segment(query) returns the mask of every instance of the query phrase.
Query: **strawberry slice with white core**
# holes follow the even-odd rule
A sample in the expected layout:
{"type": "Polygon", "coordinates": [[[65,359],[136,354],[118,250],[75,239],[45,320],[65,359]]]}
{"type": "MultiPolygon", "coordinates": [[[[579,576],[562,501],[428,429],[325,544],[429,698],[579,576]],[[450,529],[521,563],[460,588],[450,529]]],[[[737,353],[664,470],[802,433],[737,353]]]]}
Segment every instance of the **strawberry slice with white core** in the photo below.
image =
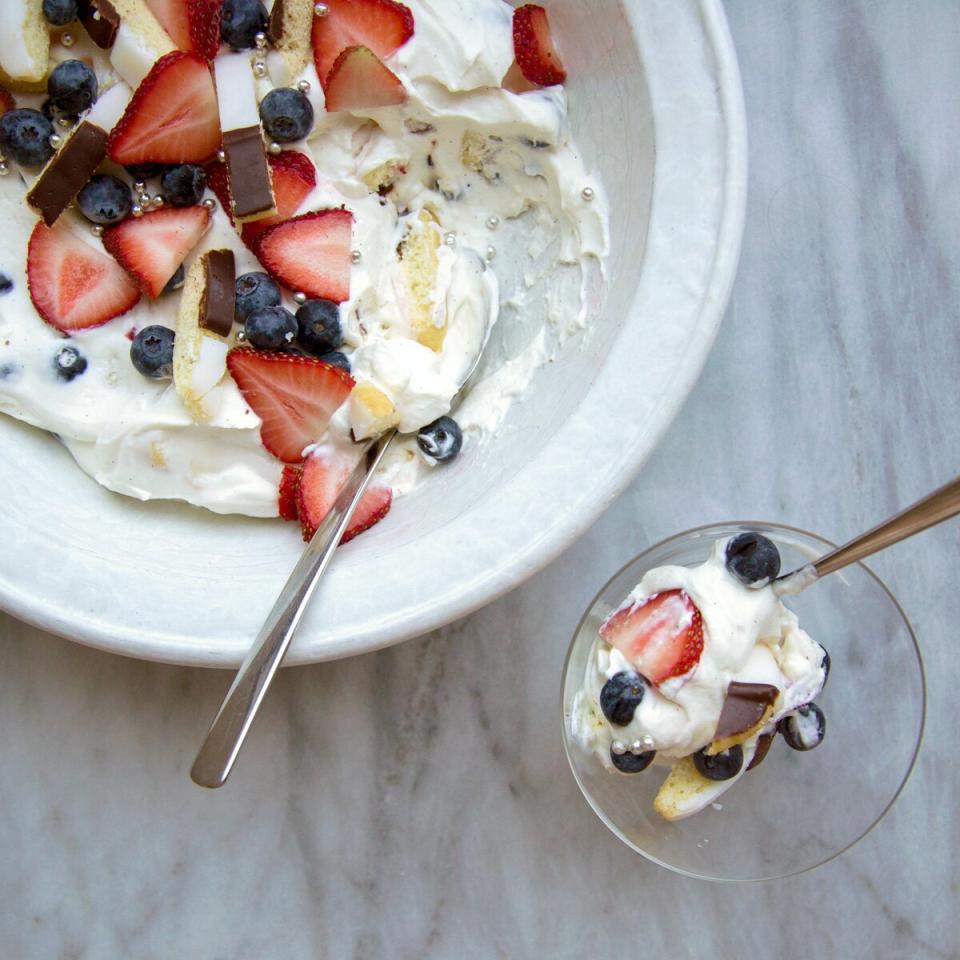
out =
{"type": "Polygon", "coordinates": [[[203,163],[217,153],[221,139],[218,107],[213,79],[207,61],[195,54],[175,51],[160,58],[138,87],[119,122],[115,125],[108,140],[108,154],[114,162],[124,165],[153,162],[170,164],[203,163]]]}
{"type": "MultiPolygon", "coordinates": [[[[337,496],[347,482],[357,462],[356,458],[341,454],[329,447],[319,447],[305,461],[298,491],[298,511],[304,539],[309,541],[333,505],[337,496]]],[[[392,489],[381,481],[373,479],[362,497],[340,542],[345,543],[381,520],[389,511],[392,501],[392,489]]]]}
{"type": "Polygon", "coordinates": [[[241,229],[242,238],[247,245],[253,248],[255,242],[267,229],[292,217],[316,185],[316,171],[311,159],[304,154],[293,150],[284,150],[280,154],[268,156],[277,214],[244,224],[241,229]]]}
{"type": "Polygon", "coordinates": [[[193,52],[211,61],[217,54],[220,44],[220,23],[222,0],[147,0],[147,5],[175,45],[182,51],[193,52]]]}
{"type": "Polygon", "coordinates": [[[131,309],[139,301],[141,294],[139,288],[113,259],[79,238],[65,225],[48,226],[38,222],[31,235],[27,251],[27,279],[31,300],[42,318],[60,331],[68,333],[101,325],[131,309]]]}
{"type": "Polygon", "coordinates": [[[367,47],[356,46],[345,49],[335,62],[329,74],[326,90],[326,108],[328,112],[351,110],[364,110],[401,104],[408,100],[408,93],[399,78],[367,47]]]}
{"type": "Polygon", "coordinates": [[[257,238],[255,252],[266,270],[279,282],[294,292],[302,292],[309,298],[321,298],[339,303],[349,299],[350,288],[352,213],[339,208],[308,213],[285,221],[270,228],[257,238]]]}
{"type": "Polygon", "coordinates": [[[298,502],[298,493],[302,471],[299,465],[284,464],[278,487],[278,504],[279,514],[282,519],[289,521],[295,521],[299,519],[298,502]]]}
{"type": "Polygon", "coordinates": [[[541,86],[546,86],[563,83],[566,78],[566,73],[552,40],[546,10],[540,5],[528,4],[515,9],[513,16],[513,34],[515,58],[522,74],[529,82],[541,86]]]}
{"type": "Polygon", "coordinates": [[[540,89],[537,85],[532,83],[525,78],[518,64],[514,60],[501,82],[502,88],[511,92],[519,94],[540,89]]]}
{"type": "Polygon", "coordinates": [[[346,399],[354,385],[353,379],[345,371],[316,359],[293,354],[272,353],[241,348],[231,350],[227,357],[227,366],[248,405],[262,421],[260,433],[262,444],[272,455],[291,465],[303,461],[305,449],[322,438],[332,415],[346,399]]]}
{"type": "Polygon", "coordinates": [[[653,595],[639,604],[625,606],[611,614],[599,629],[601,638],[621,652],[640,674],[653,684],[658,684],[669,678],[685,674],[699,662],[703,647],[703,628],[701,612],[683,590],[670,590],[653,595]]]}
{"type": "Polygon", "coordinates": [[[331,69],[339,56],[347,47],[360,46],[368,47],[379,59],[387,59],[414,34],[414,20],[411,11],[404,5],[393,0],[328,0],[326,15],[313,17],[312,42],[317,73],[325,89],[331,69]]]}
{"type": "Polygon", "coordinates": [[[105,231],[102,238],[105,247],[150,297],[157,298],[189,253],[199,242],[208,226],[211,214],[204,206],[161,209],[136,218],[129,218],[105,231]]]}
{"type": "Polygon", "coordinates": [[[231,224],[235,226],[232,210],[232,202],[229,184],[229,174],[225,163],[218,160],[208,164],[205,168],[206,184],[214,193],[219,201],[222,208],[230,220],[231,224]]]}

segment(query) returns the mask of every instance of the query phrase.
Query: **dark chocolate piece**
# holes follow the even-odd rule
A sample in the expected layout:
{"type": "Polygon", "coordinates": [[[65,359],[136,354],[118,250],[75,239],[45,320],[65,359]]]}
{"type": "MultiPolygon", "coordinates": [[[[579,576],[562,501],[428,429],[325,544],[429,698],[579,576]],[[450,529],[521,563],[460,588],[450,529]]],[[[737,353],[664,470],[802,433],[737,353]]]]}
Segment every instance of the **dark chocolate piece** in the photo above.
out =
{"type": "Polygon", "coordinates": [[[729,685],[713,741],[721,741],[749,730],[761,721],[766,711],[771,707],[779,693],[778,688],[769,684],[732,681],[729,685]]]}
{"type": "Polygon", "coordinates": [[[272,44],[277,44],[283,38],[284,0],[275,0],[268,23],[267,32],[267,37],[272,44]]]}
{"type": "Polygon", "coordinates": [[[747,767],[748,771],[760,764],[766,756],[775,737],[776,731],[772,733],[764,734],[758,738],[754,755],[747,767]]]}
{"type": "Polygon", "coordinates": [[[199,325],[203,328],[224,337],[230,334],[234,320],[235,296],[235,262],[234,253],[229,249],[209,251],[204,257],[205,279],[204,292],[199,315],[199,325]]]}
{"type": "Polygon", "coordinates": [[[276,211],[269,165],[260,127],[256,125],[242,129],[225,131],[223,135],[223,145],[230,183],[234,219],[238,222],[244,222],[272,215],[276,211]]]}
{"type": "Polygon", "coordinates": [[[113,45],[121,20],[120,15],[108,0],[81,0],[79,7],[79,17],[80,21],[95,44],[103,49],[109,49],[113,45]]]}
{"type": "Polygon", "coordinates": [[[40,213],[45,223],[49,226],[53,224],[87,182],[106,156],[107,133],[99,127],[87,121],[83,121],[66,140],[62,147],[50,160],[27,195],[28,204],[40,213]]]}

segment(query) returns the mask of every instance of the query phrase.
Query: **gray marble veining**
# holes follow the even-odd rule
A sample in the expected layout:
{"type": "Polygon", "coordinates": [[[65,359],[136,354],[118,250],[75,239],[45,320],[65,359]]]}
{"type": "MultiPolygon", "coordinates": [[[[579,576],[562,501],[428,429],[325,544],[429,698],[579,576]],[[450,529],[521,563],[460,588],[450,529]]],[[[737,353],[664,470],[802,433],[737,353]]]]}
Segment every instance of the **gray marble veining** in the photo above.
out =
{"type": "Polygon", "coordinates": [[[0,618],[0,957],[68,960],[297,958],[600,957],[606,956],[955,958],[960,952],[956,731],[959,526],[946,525],[877,557],[873,565],[900,597],[921,639],[930,684],[927,734],[916,773],[896,806],[876,831],[840,860],[805,876],[773,884],[732,887],[685,880],[645,863],[611,836],[583,802],[565,764],[558,729],[558,677],[567,642],[580,612],[609,573],[650,541],[695,524],[743,516],[776,519],[843,540],[951,477],[960,464],[958,278],[960,274],[960,17],[949,2],[739,0],[727,6],[743,74],[751,138],[749,211],[741,267],[727,319],[703,377],[670,433],[637,480],[577,545],[522,588],[456,625],[382,653],[281,674],[226,791],[202,793],[186,777],[194,749],[228,681],[226,675],[128,661],[80,648],[0,618]]]}

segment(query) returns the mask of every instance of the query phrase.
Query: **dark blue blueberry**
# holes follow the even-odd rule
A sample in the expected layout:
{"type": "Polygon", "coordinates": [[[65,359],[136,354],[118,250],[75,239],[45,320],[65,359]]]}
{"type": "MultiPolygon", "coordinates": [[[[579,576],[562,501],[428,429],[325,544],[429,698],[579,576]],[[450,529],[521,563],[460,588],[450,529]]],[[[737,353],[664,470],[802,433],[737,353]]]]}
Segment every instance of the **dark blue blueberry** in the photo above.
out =
{"type": "Polygon", "coordinates": [[[128,172],[135,182],[145,182],[161,175],[165,168],[165,164],[155,163],[139,163],[125,166],[125,170],[128,172]]]}
{"type": "Polygon", "coordinates": [[[341,369],[348,373],[351,373],[351,365],[349,360],[343,352],[334,351],[318,357],[321,361],[341,369]]]}
{"type": "Polygon", "coordinates": [[[51,122],[39,111],[28,108],[10,110],[0,118],[0,152],[23,167],[34,168],[42,166],[53,155],[54,150],[49,141],[54,132],[51,122]]]}
{"type": "Polygon", "coordinates": [[[343,340],[339,314],[339,306],[335,303],[322,299],[307,300],[296,312],[298,327],[297,340],[301,347],[308,353],[318,356],[334,351],[340,346],[343,340]]]}
{"type": "Polygon", "coordinates": [[[185,280],[185,272],[183,264],[181,264],[165,286],[162,292],[167,293],[177,291],[183,287],[185,280]]]}
{"type": "Polygon", "coordinates": [[[726,750],[713,755],[708,755],[705,748],[693,754],[693,761],[696,768],[704,777],[716,781],[723,781],[731,779],[739,773],[743,765],[743,751],[741,745],[734,745],[726,750]]]}
{"type": "Polygon", "coordinates": [[[160,184],[164,201],[176,207],[183,207],[199,204],[203,197],[206,181],[206,175],[204,169],[197,165],[187,164],[167,167],[162,174],[160,184]]]}
{"type": "Polygon", "coordinates": [[[221,9],[221,39],[234,50],[252,49],[256,43],[256,34],[266,31],[268,19],[266,8],[259,0],[225,0],[221,9]]]}
{"type": "Polygon", "coordinates": [[[6,294],[13,289],[14,283],[7,275],[0,273],[0,295],[6,294]]]}
{"type": "Polygon", "coordinates": [[[443,416],[419,430],[417,437],[417,444],[426,455],[439,462],[449,462],[457,456],[462,446],[462,432],[456,421],[447,416],[443,416]]]}
{"type": "Polygon", "coordinates": [[[270,91],[260,103],[260,115],[263,127],[268,139],[281,143],[296,141],[305,138],[313,127],[314,115],[313,107],[305,94],[294,88],[277,88],[270,91]]]}
{"type": "Polygon", "coordinates": [[[99,174],[93,176],[77,195],[77,203],[82,214],[93,223],[105,225],[115,224],[123,220],[130,214],[133,203],[131,190],[127,184],[115,177],[105,174],[99,174]]]}
{"type": "Polygon", "coordinates": [[[88,364],[86,359],[74,346],[64,346],[54,356],[54,367],[59,377],[68,382],[80,375],[86,370],[88,364]]]}
{"type": "Polygon", "coordinates": [[[66,114],[75,116],[90,108],[97,99],[98,93],[98,83],[94,71],[85,63],[79,60],[66,60],[59,63],[53,70],[48,79],[47,88],[51,103],[54,108],[66,114]]]}
{"type": "Polygon", "coordinates": [[[235,321],[242,325],[254,310],[280,305],[281,300],[280,287],[264,272],[250,272],[236,278],[235,285],[235,321]]]}
{"type": "Polygon", "coordinates": [[[821,661],[821,665],[824,670],[824,679],[823,684],[825,685],[830,673],[832,661],[828,651],[824,648],[821,647],[823,655],[821,661]]]}
{"type": "Polygon", "coordinates": [[[762,585],[775,579],[779,575],[781,561],[779,553],[772,541],[759,533],[749,532],[738,535],[730,540],[726,548],[726,567],[741,582],[747,585],[762,585]]]}
{"type": "Polygon", "coordinates": [[[51,26],[63,26],[77,19],[78,15],[78,7],[77,0],[43,0],[42,7],[43,16],[51,26]]]}
{"type": "Polygon", "coordinates": [[[621,772],[630,774],[642,772],[651,764],[656,754],[656,751],[648,751],[637,754],[627,751],[621,754],[616,753],[611,749],[610,756],[614,767],[621,772]]]}
{"type": "Polygon", "coordinates": [[[600,693],[600,704],[602,712],[610,723],[620,726],[626,726],[632,721],[636,708],[642,702],[646,686],[644,679],[637,673],[622,671],[607,680],[600,693]]]}
{"type": "Polygon", "coordinates": [[[135,368],[144,376],[155,379],[164,379],[172,376],[173,370],[174,332],[169,328],[159,325],[153,325],[144,328],[138,332],[131,344],[130,352],[131,360],[135,368]]]}
{"type": "Polygon", "coordinates": [[[246,319],[244,328],[246,339],[252,346],[264,350],[279,350],[287,348],[295,341],[297,329],[296,320],[292,313],[281,306],[270,306],[253,311],[246,319]]]}
{"type": "Polygon", "coordinates": [[[807,751],[813,749],[823,741],[825,735],[826,721],[823,712],[815,703],[811,702],[782,718],[779,722],[777,728],[788,745],[793,749],[799,751],[807,751]]]}

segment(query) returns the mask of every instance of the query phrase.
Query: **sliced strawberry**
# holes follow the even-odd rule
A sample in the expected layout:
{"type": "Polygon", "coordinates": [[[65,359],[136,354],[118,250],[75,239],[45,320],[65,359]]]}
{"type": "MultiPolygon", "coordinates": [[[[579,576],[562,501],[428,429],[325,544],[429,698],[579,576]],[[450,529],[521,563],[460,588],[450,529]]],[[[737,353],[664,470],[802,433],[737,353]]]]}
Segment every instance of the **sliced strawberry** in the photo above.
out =
{"type": "Polygon", "coordinates": [[[285,150],[279,154],[269,156],[268,161],[270,167],[277,214],[244,224],[241,229],[242,238],[247,245],[253,248],[258,237],[270,227],[284,221],[293,216],[306,197],[316,187],[316,170],[311,160],[305,154],[292,150],[285,150]]]}
{"type": "Polygon", "coordinates": [[[220,161],[215,161],[208,164],[205,168],[207,186],[211,188],[219,201],[222,208],[229,218],[232,225],[234,225],[232,210],[232,201],[229,184],[229,176],[226,164],[220,161]]]}
{"type": "Polygon", "coordinates": [[[27,275],[30,297],[39,314],[45,321],[63,332],[71,332],[101,325],[131,309],[140,300],[140,290],[112,258],[98,251],[78,237],[65,225],[50,227],[38,222],[31,235],[27,252],[27,275]]]}
{"type": "Polygon", "coordinates": [[[405,102],[408,97],[407,91],[398,77],[367,47],[356,46],[344,49],[331,68],[326,87],[326,108],[328,112],[358,109],[365,109],[395,105],[405,102]]]}
{"type": "Polygon", "coordinates": [[[703,649],[703,630],[701,613],[683,590],[670,590],[651,596],[639,605],[628,605],[613,613],[600,627],[600,636],[608,643],[617,648],[648,681],[658,684],[671,677],[685,674],[698,663],[703,649]]]}
{"type": "Polygon", "coordinates": [[[386,59],[414,34],[414,22],[412,13],[406,6],[393,0],[327,0],[327,15],[314,17],[312,39],[316,71],[325,89],[330,71],[338,57],[346,48],[358,45],[368,47],[379,58],[386,59]]]}
{"type": "Polygon", "coordinates": [[[210,221],[210,211],[200,205],[190,207],[161,209],[136,218],[130,218],[106,230],[102,238],[104,246],[138,283],[143,291],[153,298],[158,298],[189,252],[198,244],[210,221]]]}
{"type": "Polygon", "coordinates": [[[4,88],[0,86],[0,115],[4,114],[8,111],[15,108],[15,101],[11,93],[4,88]]]}
{"type": "MultiPolygon", "coordinates": [[[[312,453],[305,461],[298,494],[298,509],[304,539],[309,541],[333,505],[338,494],[345,484],[357,462],[328,448],[320,448],[312,453]]],[[[374,480],[369,485],[355,511],[340,543],[344,543],[373,526],[387,514],[392,502],[392,489],[384,483],[374,480]]]]}
{"type": "Polygon", "coordinates": [[[210,61],[216,56],[220,45],[220,10],[223,0],[147,0],[148,7],[178,49],[187,52],[193,52],[210,61]]]}
{"type": "Polygon", "coordinates": [[[502,88],[511,92],[518,94],[540,89],[537,85],[532,83],[525,78],[518,64],[514,60],[501,82],[502,88]]]}
{"type": "Polygon", "coordinates": [[[257,240],[255,252],[266,269],[275,279],[294,292],[303,292],[307,297],[327,299],[339,303],[349,299],[350,283],[352,215],[349,211],[337,208],[308,213],[285,221],[266,230],[257,240]]]}
{"type": "Polygon", "coordinates": [[[218,108],[214,84],[208,63],[196,54],[173,51],[159,59],[137,89],[120,120],[113,129],[108,140],[108,154],[114,162],[125,165],[150,162],[172,164],[205,162],[218,151],[221,139],[218,108]]]}
{"type": "Polygon", "coordinates": [[[279,513],[282,519],[289,521],[298,521],[298,492],[302,470],[299,465],[295,466],[287,464],[283,468],[278,489],[278,497],[279,513]]]}
{"type": "Polygon", "coordinates": [[[262,421],[260,433],[262,443],[269,452],[286,463],[300,463],[304,458],[303,449],[321,439],[332,415],[348,396],[354,385],[353,379],[343,370],[313,358],[292,354],[270,353],[241,348],[228,353],[227,365],[247,403],[262,421]]]}
{"type": "Polygon", "coordinates": [[[566,73],[553,43],[545,9],[538,5],[528,4],[515,9],[513,16],[513,38],[516,61],[524,77],[532,83],[541,86],[546,86],[563,83],[566,78],[566,73]]]}

